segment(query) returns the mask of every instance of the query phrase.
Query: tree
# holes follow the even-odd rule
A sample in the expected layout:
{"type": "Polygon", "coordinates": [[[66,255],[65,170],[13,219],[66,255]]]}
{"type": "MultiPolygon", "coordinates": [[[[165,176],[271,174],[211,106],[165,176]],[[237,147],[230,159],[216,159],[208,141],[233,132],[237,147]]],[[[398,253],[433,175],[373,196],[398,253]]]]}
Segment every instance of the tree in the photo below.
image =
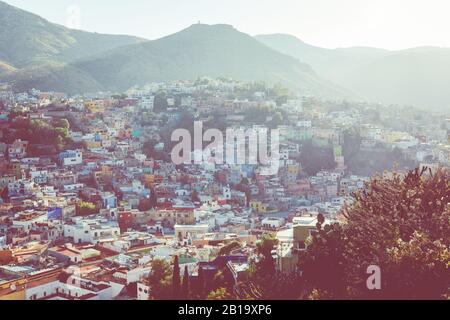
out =
{"type": "Polygon", "coordinates": [[[257,252],[259,256],[259,261],[255,264],[255,268],[256,276],[263,275],[271,274],[275,273],[275,261],[272,255],[272,251],[273,251],[278,242],[274,235],[270,234],[265,234],[257,245],[257,252]]]}
{"type": "Polygon", "coordinates": [[[167,101],[167,95],[165,92],[159,91],[161,92],[156,93],[154,100],[154,112],[161,112],[166,111],[168,106],[167,101]]]}
{"type": "Polygon", "coordinates": [[[323,228],[320,223],[318,226],[318,236],[314,236],[308,245],[307,252],[299,256],[299,266],[302,272],[305,285],[310,291],[315,290],[320,293],[322,297],[331,298],[329,299],[342,297],[345,293],[347,275],[344,266],[345,263],[344,254],[345,247],[347,243],[342,227],[337,224],[328,225],[323,228]]]}
{"type": "Polygon", "coordinates": [[[236,241],[230,242],[232,243],[227,244],[220,249],[218,255],[220,256],[224,256],[228,255],[235,249],[237,249],[241,247],[240,243],[236,241]]]}
{"type": "Polygon", "coordinates": [[[195,285],[193,289],[193,292],[197,299],[204,299],[205,291],[205,284],[204,271],[202,267],[200,266],[199,266],[197,278],[195,282],[195,285]]]}
{"type": "Polygon", "coordinates": [[[180,294],[180,273],[179,260],[178,256],[176,256],[174,257],[173,268],[172,284],[173,286],[173,297],[175,298],[179,298],[180,294]]]}
{"type": "Polygon", "coordinates": [[[12,124],[12,129],[16,129],[10,133],[12,134],[6,136],[7,143],[10,143],[16,139],[22,139],[30,142],[30,145],[43,144],[54,146],[58,150],[62,150],[71,140],[69,136],[69,122],[65,119],[51,121],[47,121],[39,119],[17,118],[12,124]]]}
{"type": "Polygon", "coordinates": [[[299,289],[301,284],[299,274],[295,273],[289,274],[284,274],[276,272],[275,263],[272,252],[279,241],[271,234],[265,234],[257,245],[256,251],[258,255],[258,259],[251,264],[248,273],[247,285],[254,288],[259,294],[259,299],[297,299],[300,295],[300,291],[299,289]]]}
{"type": "Polygon", "coordinates": [[[295,272],[286,274],[282,273],[276,273],[268,274],[261,276],[259,280],[257,281],[254,280],[250,282],[259,294],[259,299],[264,300],[294,300],[298,299],[302,297],[303,289],[303,282],[302,278],[299,273],[295,272]]]}
{"type": "Polygon", "coordinates": [[[278,111],[274,113],[272,117],[272,121],[270,122],[270,126],[273,128],[275,128],[282,125],[284,122],[283,116],[281,112],[278,111]]]}
{"type": "Polygon", "coordinates": [[[154,189],[151,189],[150,196],[150,208],[156,208],[157,204],[157,198],[156,193],[154,189]]]}
{"type": "Polygon", "coordinates": [[[182,288],[181,290],[182,294],[181,294],[183,299],[188,299],[189,297],[189,273],[188,266],[185,266],[184,274],[183,277],[182,288]]]}
{"type": "Polygon", "coordinates": [[[322,147],[314,145],[312,141],[306,141],[302,144],[299,160],[303,167],[306,172],[310,175],[314,175],[318,172],[322,170],[330,170],[336,168],[336,163],[334,158],[333,149],[332,147],[322,147]]]}
{"type": "Polygon", "coordinates": [[[234,284],[234,279],[230,271],[227,266],[225,266],[217,272],[214,276],[211,287],[213,291],[217,289],[224,288],[228,290],[230,292],[232,292],[234,284]]]}
{"type": "Polygon", "coordinates": [[[191,197],[193,202],[200,202],[199,194],[197,190],[193,190],[191,197]]]}
{"type": "Polygon", "coordinates": [[[301,267],[310,286],[316,288],[326,298],[436,299],[445,297],[448,292],[450,281],[448,274],[448,262],[450,258],[450,173],[448,169],[440,169],[435,172],[425,169],[411,171],[404,175],[395,173],[389,178],[375,177],[367,184],[366,188],[354,194],[354,202],[343,209],[342,214],[345,220],[344,225],[327,227],[313,236],[312,243],[300,257],[301,267]],[[381,271],[381,290],[368,290],[366,283],[368,277],[367,268],[372,265],[378,266],[381,271]],[[325,280],[329,276],[330,268],[325,270],[324,263],[338,268],[334,278],[342,276],[344,280],[340,282],[325,280]]]}
{"type": "Polygon", "coordinates": [[[68,130],[69,130],[70,126],[69,121],[66,119],[56,119],[58,120],[54,120],[53,123],[54,127],[61,128],[68,130]]]}
{"type": "Polygon", "coordinates": [[[148,140],[150,141],[145,141],[142,148],[142,152],[149,158],[155,158],[156,154],[154,147],[158,142],[155,140],[148,140]]]}
{"type": "Polygon", "coordinates": [[[6,187],[1,190],[0,197],[5,203],[9,201],[9,194],[8,187],[6,187]]]}
{"type": "Polygon", "coordinates": [[[171,284],[171,269],[169,263],[163,260],[156,259],[152,261],[151,267],[152,268],[148,278],[149,285],[151,289],[151,298],[155,300],[167,300],[172,298],[172,294],[173,292],[171,284]]]}
{"type": "Polygon", "coordinates": [[[219,288],[217,289],[212,291],[208,294],[207,299],[210,300],[231,300],[233,296],[230,294],[226,288],[219,288]]]}

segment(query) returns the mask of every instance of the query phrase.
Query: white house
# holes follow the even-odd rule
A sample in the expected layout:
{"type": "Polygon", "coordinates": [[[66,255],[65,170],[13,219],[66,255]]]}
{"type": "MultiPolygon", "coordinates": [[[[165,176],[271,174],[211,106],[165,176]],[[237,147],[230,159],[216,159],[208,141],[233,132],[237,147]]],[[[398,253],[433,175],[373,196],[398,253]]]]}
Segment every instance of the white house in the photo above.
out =
{"type": "Polygon", "coordinates": [[[68,151],[62,152],[59,154],[59,158],[60,162],[63,166],[73,166],[82,164],[83,159],[81,151],[66,150],[68,151]]]}

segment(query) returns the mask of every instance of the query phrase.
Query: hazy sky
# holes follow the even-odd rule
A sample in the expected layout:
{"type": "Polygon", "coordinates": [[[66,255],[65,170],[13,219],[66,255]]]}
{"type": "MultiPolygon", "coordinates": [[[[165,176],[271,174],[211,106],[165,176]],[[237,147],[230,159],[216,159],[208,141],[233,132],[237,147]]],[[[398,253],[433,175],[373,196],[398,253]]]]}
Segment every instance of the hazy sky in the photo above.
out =
{"type": "Polygon", "coordinates": [[[50,21],[94,32],[137,35],[149,39],[155,39],[178,31],[198,21],[209,24],[222,23],[231,24],[241,31],[254,35],[264,33],[290,33],[311,44],[326,47],[369,46],[391,49],[398,49],[426,45],[445,46],[450,47],[450,21],[449,17],[450,1],[446,0],[259,0],[93,0],[5,0],[10,4],[14,5],[42,16],[50,21]]]}

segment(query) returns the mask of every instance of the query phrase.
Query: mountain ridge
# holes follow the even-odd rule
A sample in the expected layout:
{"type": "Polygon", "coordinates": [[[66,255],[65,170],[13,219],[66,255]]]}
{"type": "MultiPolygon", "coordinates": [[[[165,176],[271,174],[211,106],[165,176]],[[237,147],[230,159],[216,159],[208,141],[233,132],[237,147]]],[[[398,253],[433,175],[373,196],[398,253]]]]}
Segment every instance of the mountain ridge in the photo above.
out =
{"type": "Polygon", "coordinates": [[[16,68],[20,68],[32,66],[50,61],[65,62],[69,62],[80,58],[87,52],[100,52],[106,49],[139,42],[144,40],[136,37],[121,35],[110,35],[94,33],[78,30],[70,29],[60,25],[52,23],[44,19],[39,16],[10,5],[4,2],[0,1],[0,60],[16,68]]]}
{"type": "Polygon", "coordinates": [[[31,89],[52,90],[64,91],[70,94],[103,91],[122,91],[134,86],[156,81],[185,80],[195,79],[202,76],[219,77],[223,76],[245,81],[263,81],[274,84],[281,83],[306,95],[315,95],[330,98],[347,98],[353,96],[347,90],[319,77],[310,66],[260,43],[250,36],[237,30],[233,26],[225,24],[208,25],[204,24],[195,24],[176,33],[156,40],[146,40],[126,36],[104,35],[66,28],[52,23],[38,16],[0,2],[0,25],[4,31],[0,31],[0,81],[10,82],[16,91],[31,89]]]}
{"type": "Polygon", "coordinates": [[[329,49],[312,46],[292,35],[278,34],[254,36],[256,39],[274,49],[296,58],[312,66],[320,76],[352,91],[367,100],[390,104],[413,105],[424,108],[431,108],[439,110],[450,110],[450,93],[444,85],[450,81],[450,48],[430,46],[424,46],[394,51],[368,47],[356,47],[329,49]]]}

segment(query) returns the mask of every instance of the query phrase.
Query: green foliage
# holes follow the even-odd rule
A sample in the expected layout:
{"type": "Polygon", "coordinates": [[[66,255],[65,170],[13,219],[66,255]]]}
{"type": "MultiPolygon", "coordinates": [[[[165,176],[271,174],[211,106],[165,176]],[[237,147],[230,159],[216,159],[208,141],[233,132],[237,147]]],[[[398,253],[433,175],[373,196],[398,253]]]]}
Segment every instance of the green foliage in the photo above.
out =
{"type": "Polygon", "coordinates": [[[167,110],[168,106],[167,99],[168,97],[166,93],[164,92],[159,92],[155,95],[154,104],[154,111],[157,112],[162,112],[167,110]]]}
{"type": "Polygon", "coordinates": [[[151,264],[151,271],[148,278],[149,285],[151,289],[151,298],[155,300],[163,300],[172,299],[173,295],[172,276],[171,268],[169,264],[164,260],[154,259],[151,264]]]}
{"type": "Polygon", "coordinates": [[[219,288],[217,289],[212,291],[208,294],[207,299],[210,300],[232,300],[233,296],[234,295],[230,294],[226,288],[219,288]]]}
{"type": "Polygon", "coordinates": [[[205,292],[206,286],[204,272],[203,268],[200,265],[198,269],[198,274],[197,278],[194,282],[192,288],[192,296],[196,299],[204,299],[205,297],[205,292]]]}
{"type": "Polygon", "coordinates": [[[191,197],[193,202],[200,202],[199,194],[197,190],[193,190],[191,197]]]}
{"type": "Polygon", "coordinates": [[[9,142],[20,139],[30,142],[30,153],[34,155],[33,145],[40,144],[52,145],[56,150],[60,151],[63,150],[66,145],[71,142],[69,134],[69,122],[65,119],[56,120],[51,122],[38,119],[18,118],[13,122],[12,128],[16,131],[8,134],[6,138],[9,142]]]}
{"type": "Polygon", "coordinates": [[[179,260],[178,256],[176,256],[174,257],[173,268],[172,284],[173,288],[173,297],[176,298],[180,297],[180,288],[181,290],[180,283],[180,271],[179,260]]]}
{"type": "Polygon", "coordinates": [[[257,260],[252,264],[250,272],[250,278],[257,282],[264,282],[264,278],[268,275],[272,275],[275,274],[275,261],[272,255],[272,252],[277,244],[278,240],[276,239],[275,235],[271,234],[265,234],[262,238],[257,244],[256,253],[257,251],[258,256],[257,260]]]}
{"type": "Polygon", "coordinates": [[[360,175],[370,175],[374,172],[382,172],[385,170],[392,170],[394,166],[399,169],[410,169],[416,166],[415,162],[404,155],[401,150],[394,148],[394,149],[382,147],[374,150],[367,150],[361,149],[361,137],[358,131],[345,131],[343,138],[344,138],[343,151],[347,168],[352,173],[360,175]]]}
{"type": "Polygon", "coordinates": [[[318,172],[322,170],[330,170],[335,168],[336,164],[334,158],[333,151],[332,147],[321,147],[316,145],[311,141],[305,141],[302,146],[301,149],[299,160],[303,167],[306,172],[310,175],[314,175],[318,172]]]}
{"type": "Polygon", "coordinates": [[[234,284],[234,279],[229,269],[225,265],[225,267],[217,272],[213,279],[210,292],[211,291],[215,289],[222,288],[222,287],[228,289],[229,292],[232,292],[234,284]]]}
{"type": "Polygon", "coordinates": [[[190,295],[189,282],[189,273],[188,266],[185,266],[185,268],[182,282],[181,293],[181,298],[184,299],[188,299],[190,295]]]}
{"type": "Polygon", "coordinates": [[[232,243],[227,244],[220,249],[218,255],[221,256],[225,256],[230,254],[231,252],[232,251],[241,247],[240,243],[236,241],[230,242],[232,243]]]}
{"type": "Polygon", "coordinates": [[[319,234],[313,237],[311,242],[308,246],[307,252],[299,256],[300,268],[303,272],[303,277],[305,281],[305,285],[315,289],[322,294],[323,297],[332,298],[337,298],[345,296],[346,283],[348,277],[344,265],[345,261],[344,257],[345,247],[348,242],[344,234],[342,227],[338,224],[332,224],[318,230],[319,234]]]}
{"type": "Polygon", "coordinates": [[[355,201],[344,209],[345,224],[326,227],[313,236],[312,243],[300,257],[300,268],[304,271],[309,288],[314,291],[314,297],[343,299],[348,298],[420,299],[441,299],[447,294],[450,283],[448,268],[450,240],[450,173],[445,168],[433,173],[416,169],[405,175],[394,174],[392,178],[374,177],[364,190],[358,192],[354,195],[355,201]],[[369,265],[377,265],[381,268],[382,290],[369,291],[366,286],[367,275],[366,270],[369,265]]]}
{"type": "Polygon", "coordinates": [[[302,298],[302,294],[304,290],[303,279],[299,274],[295,273],[290,274],[276,273],[275,272],[271,274],[266,274],[256,279],[251,277],[248,285],[253,288],[253,292],[257,294],[254,298],[261,300],[296,300],[302,298]]]}
{"type": "Polygon", "coordinates": [[[19,67],[53,61],[69,62],[87,55],[91,55],[120,46],[138,42],[140,39],[128,36],[105,35],[69,29],[62,26],[51,23],[44,19],[9,5],[0,1],[0,56],[9,59],[5,62],[13,66],[19,67]]]}

